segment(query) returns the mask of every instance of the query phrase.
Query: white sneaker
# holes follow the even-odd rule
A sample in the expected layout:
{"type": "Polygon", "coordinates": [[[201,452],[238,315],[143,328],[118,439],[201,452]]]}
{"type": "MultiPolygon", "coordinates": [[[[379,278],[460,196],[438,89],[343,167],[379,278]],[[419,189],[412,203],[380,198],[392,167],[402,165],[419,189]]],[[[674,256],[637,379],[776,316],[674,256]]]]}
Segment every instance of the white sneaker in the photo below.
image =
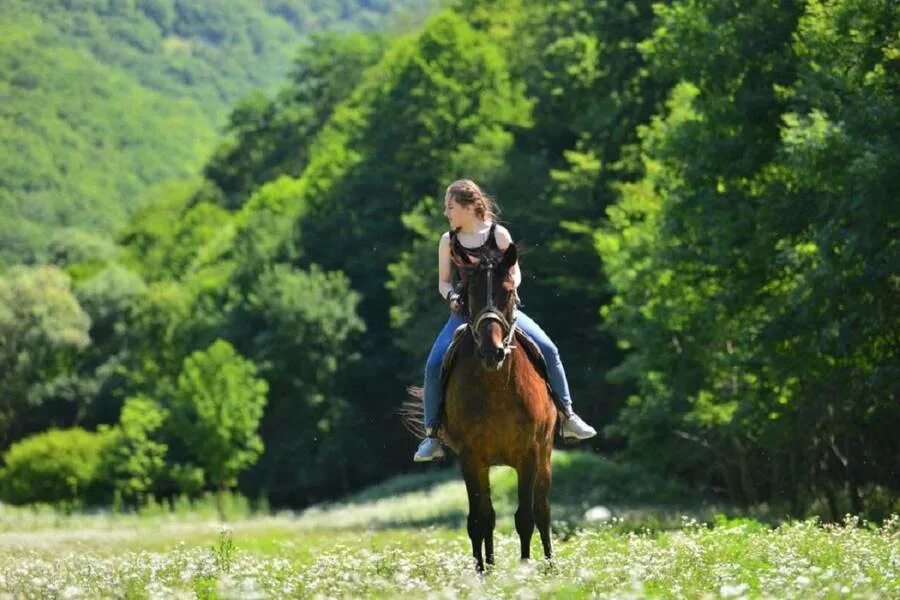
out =
{"type": "Polygon", "coordinates": [[[416,462],[422,462],[431,461],[434,459],[444,457],[444,451],[438,439],[433,437],[425,437],[418,447],[413,460],[416,462]]]}
{"type": "Polygon", "coordinates": [[[597,433],[595,429],[586,423],[577,415],[574,412],[567,417],[562,417],[565,419],[562,425],[563,437],[567,440],[582,440],[594,437],[597,433]]]}

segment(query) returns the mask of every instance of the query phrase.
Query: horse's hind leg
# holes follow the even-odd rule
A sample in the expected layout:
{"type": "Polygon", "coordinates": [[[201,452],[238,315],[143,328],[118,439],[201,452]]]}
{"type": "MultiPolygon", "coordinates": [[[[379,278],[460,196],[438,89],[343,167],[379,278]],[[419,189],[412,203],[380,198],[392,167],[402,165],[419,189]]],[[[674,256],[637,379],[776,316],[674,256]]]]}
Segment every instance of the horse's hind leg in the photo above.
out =
{"type": "Polygon", "coordinates": [[[476,569],[481,573],[484,569],[484,562],[482,552],[482,546],[484,544],[487,563],[493,565],[493,532],[495,515],[490,498],[489,472],[488,467],[475,464],[470,460],[461,457],[461,466],[467,490],[469,505],[469,513],[467,527],[473,550],[473,555],[476,565],[476,569]]]}
{"type": "Polygon", "coordinates": [[[552,547],[550,533],[550,523],[551,519],[550,512],[549,493],[551,482],[551,469],[549,452],[546,457],[542,457],[537,464],[534,499],[534,505],[535,519],[540,535],[546,560],[552,558],[552,547]]]}
{"type": "Polygon", "coordinates": [[[535,521],[534,507],[535,479],[535,462],[533,457],[529,457],[517,468],[518,478],[518,508],[515,514],[515,525],[520,538],[521,552],[521,559],[527,561],[530,557],[530,544],[534,529],[535,521]]]}

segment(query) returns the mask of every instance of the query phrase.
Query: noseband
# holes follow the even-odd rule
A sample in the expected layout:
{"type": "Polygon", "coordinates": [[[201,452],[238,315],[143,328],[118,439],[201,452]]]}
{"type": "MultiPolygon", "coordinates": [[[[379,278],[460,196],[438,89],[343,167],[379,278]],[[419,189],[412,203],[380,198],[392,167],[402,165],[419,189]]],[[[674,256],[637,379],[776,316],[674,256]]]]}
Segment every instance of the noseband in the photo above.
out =
{"type": "Polygon", "coordinates": [[[508,320],[500,309],[494,305],[493,288],[494,265],[487,260],[479,267],[486,271],[487,280],[486,285],[486,293],[487,301],[485,306],[475,316],[470,319],[469,327],[477,348],[481,346],[479,331],[481,326],[484,321],[492,320],[498,322],[502,329],[507,332],[501,344],[505,355],[509,355],[512,350],[512,341],[515,330],[516,320],[514,308],[512,318],[508,320]]]}

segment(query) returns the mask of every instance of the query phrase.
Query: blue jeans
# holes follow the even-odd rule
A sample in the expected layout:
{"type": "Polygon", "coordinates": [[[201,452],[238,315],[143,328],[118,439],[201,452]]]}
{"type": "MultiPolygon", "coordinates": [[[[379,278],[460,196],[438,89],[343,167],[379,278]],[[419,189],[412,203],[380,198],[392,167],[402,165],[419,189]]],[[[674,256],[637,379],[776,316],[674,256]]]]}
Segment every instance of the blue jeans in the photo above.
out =
{"type": "MultiPolygon", "coordinates": [[[[466,322],[464,318],[451,312],[449,319],[436,338],[426,362],[424,382],[424,420],[426,427],[434,429],[438,426],[439,407],[441,398],[440,375],[442,360],[452,340],[452,334],[458,327],[466,322]]],[[[566,377],[557,347],[535,321],[519,310],[517,316],[517,325],[534,340],[539,347],[547,364],[551,387],[565,408],[566,412],[571,412],[572,402],[566,377]]]]}

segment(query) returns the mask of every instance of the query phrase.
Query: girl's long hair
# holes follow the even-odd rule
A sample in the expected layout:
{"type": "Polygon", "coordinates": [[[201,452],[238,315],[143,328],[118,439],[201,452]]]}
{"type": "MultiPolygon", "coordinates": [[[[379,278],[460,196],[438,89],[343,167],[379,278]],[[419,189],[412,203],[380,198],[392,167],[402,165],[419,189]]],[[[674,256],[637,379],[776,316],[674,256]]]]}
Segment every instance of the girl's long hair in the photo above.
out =
{"type": "Polygon", "coordinates": [[[467,179],[463,179],[452,182],[447,188],[445,197],[452,200],[461,205],[473,205],[476,214],[481,220],[497,223],[500,211],[495,201],[485,193],[474,181],[467,179]]]}

